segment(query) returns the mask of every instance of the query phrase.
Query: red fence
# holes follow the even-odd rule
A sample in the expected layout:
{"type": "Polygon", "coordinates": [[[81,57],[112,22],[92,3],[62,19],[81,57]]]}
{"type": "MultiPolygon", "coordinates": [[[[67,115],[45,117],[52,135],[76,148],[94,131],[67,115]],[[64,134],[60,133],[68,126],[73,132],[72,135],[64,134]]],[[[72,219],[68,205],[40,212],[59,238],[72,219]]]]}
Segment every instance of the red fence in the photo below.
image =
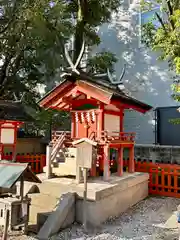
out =
{"type": "MultiPolygon", "coordinates": [[[[44,154],[23,154],[19,155],[19,153],[16,157],[16,162],[24,163],[28,163],[34,173],[41,173],[43,172],[43,168],[46,164],[46,155],[44,154]]],[[[10,154],[6,154],[2,156],[2,159],[5,160],[12,160],[12,155],[10,154]]]]}
{"type": "MultiPolygon", "coordinates": [[[[176,197],[180,198],[180,165],[174,164],[159,164],[148,162],[135,162],[135,170],[136,172],[140,172],[149,173],[149,194],[159,195],[163,196],[176,197]]],[[[41,173],[43,172],[43,168],[46,164],[46,155],[44,154],[23,154],[21,155],[17,155],[16,157],[16,161],[22,163],[28,163],[31,167],[32,171],[35,173],[41,173]]],[[[12,155],[10,154],[5,154],[2,159],[7,160],[12,160],[12,155]]],[[[124,160],[124,166],[127,167],[128,165],[128,161],[124,160]]]]}
{"type": "MultiPolygon", "coordinates": [[[[159,195],[164,196],[172,197],[176,197],[180,198],[180,165],[174,164],[157,164],[149,162],[135,162],[135,171],[138,172],[144,172],[149,173],[149,194],[159,195]]],[[[127,162],[125,160],[125,166],[127,166],[127,162]]]]}

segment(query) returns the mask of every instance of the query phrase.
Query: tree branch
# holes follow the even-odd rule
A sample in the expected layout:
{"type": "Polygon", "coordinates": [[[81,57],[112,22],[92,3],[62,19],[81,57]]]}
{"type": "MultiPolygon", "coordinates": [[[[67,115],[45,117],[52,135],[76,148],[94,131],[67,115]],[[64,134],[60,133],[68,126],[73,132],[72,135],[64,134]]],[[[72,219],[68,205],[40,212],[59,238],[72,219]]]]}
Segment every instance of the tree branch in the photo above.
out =
{"type": "Polygon", "coordinates": [[[78,58],[79,54],[80,54],[81,48],[83,41],[84,37],[85,27],[87,23],[85,19],[85,14],[87,10],[87,4],[88,4],[87,0],[78,0],[78,12],[77,23],[75,29],[76,29],[75,34],[74,47],[73,62],[75,63],[78,58]]]}
{"type": "Polygon", "coordinates": [[[164,22],[163,21],[163,20],[157,12],[155,12],[155,13],[157,17],[165,32],[166,34],[167,32],[164,22]]]}
{"type": "Polygon", "coordinates": [[[171,5],[170,0],[168,0],[167,3],[169,15],[169,19],[171,26],[174,31],[175,27],[173,20],[172,21],[171,17],[173,14],[173,9],[171,5]]]}
{"type": "Polygon", "coordinates": [[[17,1],[15,0],[15,1],[14,5],[12,9],[12,13],[11,20],[10,18],[7,24],[4,28],[4,29],[1,30],[0,33],[1,34],[5,32],[9,27],[12,22],[13,22],[16,15],[15,15],[17,8],[17,1]]]}

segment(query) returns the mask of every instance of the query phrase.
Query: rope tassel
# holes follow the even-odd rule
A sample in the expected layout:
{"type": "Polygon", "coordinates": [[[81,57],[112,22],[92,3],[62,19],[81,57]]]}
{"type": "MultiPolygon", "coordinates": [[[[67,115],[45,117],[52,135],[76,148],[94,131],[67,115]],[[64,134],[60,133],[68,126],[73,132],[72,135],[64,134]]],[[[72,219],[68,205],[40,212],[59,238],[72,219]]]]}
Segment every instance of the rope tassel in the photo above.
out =
{"type": "Polygon", "coordinates": [[[92,115],[92,121],[95,122],[95,112],[93,110],[92,115]]]}
{"type": "Polygon", "coordinates": [[[85,121],[84,114],[85,113],[81,112],[81,122],[83,123],[85,121]]]}
{"type": "Polygon", "coordinates": [[[77,123],[78,121],[78,114],[79,113],[75,112],[75,119],[77,123]]]}
{"type": "Polygon", "coordinates": [[[88,124],[90,121],[90,113],[88,112],[86,114],[88,124]]]}

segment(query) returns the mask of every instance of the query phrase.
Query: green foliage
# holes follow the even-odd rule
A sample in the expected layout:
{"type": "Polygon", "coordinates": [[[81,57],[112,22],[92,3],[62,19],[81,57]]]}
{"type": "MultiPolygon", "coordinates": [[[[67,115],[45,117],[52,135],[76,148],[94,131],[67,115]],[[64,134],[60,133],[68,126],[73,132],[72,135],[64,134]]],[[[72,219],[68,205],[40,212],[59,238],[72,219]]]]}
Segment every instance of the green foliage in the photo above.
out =
{"type": "Polygon", "coordinates": [[[173,119],[169,119],[169,122],[175,125],[180,124],[180,118],[177,118],[173,119]]]}
{"type": "MultiPolygon", "coordinates": [[[[48,88],[49,84],[53,87],[55,83],[60,81],[60,74],[67,65],[64,55],[64,45],[71,36],[75,35],[75,51],[74,56],[77,57],[82,43],[82,36],[85,36],[86,43],[91,46],[100,44],[100,39],[97,33],[97,27],[110,20],[112,11],[116,11],[119,6],[119,0],[71,0],[67,1],[61,0],[55,0],[50,4],[50,0],[0,0],[0,56],[1,60],[0,69],[0,98],[5,99],[14,99],[13,94],[14,92],[19,99],[25,93],[23,100],[24,104],[34,109],[33,113],[37,123],[31,124],[41,129],[48,129],[48,126],[61,123],[66,124],[66,120],[69,119],[67,114],[63,113],[59,113],[52,111],[45,111],[39,108],[36,102],[41,97],[36,87],[40,84],[45,84],[48,88]],[[75,20],[75,24],[72,20],[72,15],[75,20]]],[[[105,51],[92,57],[88,61],[88,67],[89,71],[104,72],[109,68],[113,72],[113,65],[116,61],[115,56],[109,52],[105,51]]]]}
{"type": "Polygon", "coordinates": [[[29,134],[32,135],[44,135],[48,136],[51,130],[51,128],[54,130],[61,130],[59,129],[65,130],[69,130],[70,128],[70,121],[69,114],[66,112],[61,112],[54,110],[49,110],[47,111],[43,109],[39,110],[41,111],[33,111],[31,115],[36,119],[36,121],[25,125],[26,127],[25,131],[29,134]]]}
{"type": "Polygon", "coordinates": [[[98,53],[93,57],[88,59],[87,65],[89,68],[89,72],[94,73],[94,72],[101,73],[108,71],[106,70],[108,69],[112,72],[114,71],[114,67],[113,69],[114,63],[118,62],[117,61],[116,55],[112,53],[107,51],[102,52],[98,53]]]}
{"type": "MultiPolygon", "coordinates": [[[[37,97],[39,97],[36,88],[37,84],[41,84],[46,80],[50,79],[57,67],[63,62],[61,42],[65,37],[69,37],[70,31],[70,24],[69,20],[61,21],[56,30],[53,30],[48,27],[49,25],[53,26],[54,22],[58,20],[60,16],[49,7],[49,1],[45,0],[35,1],[26,0],[20,1],[19,0],[13,1],[5,1],[0,1],[0,8],[4,10],[2,18],[0,20],[0,53],[3,64],[0,69],[0,96],[10,99],[12,98],[12,92],[16,92],[17,97],[23,92],[26,92],[25,99],[28,102],[36,102],[37,97]],[[63,36],[61,36],[62,29],[64,31],[63,36]]],[[[63,12],[62,4],[56,7],[63,12]]]]}
{"type": "MultiPolygon", "coordinates": [[[[163,60],[167,60],[169,63],[171,69],[175,70],[177,74],[180,74],[180,44],[179,46],[180,33],[179,29],[180,25],[180,1],[178,0],[155,0],[157,1],[153,1],[153,3],[155,2],[160,5],[162,11],[164,16],[164,18],[157,13],[155,13],[158,21],[159,21],[160,25],[157,30],[154,28],[151,21],[143,26],[144,32],[143,30],[143,35],[144,43],[146,43],[148,47],[149,47],[160,54],[160,59],[163,60]]],[[[143,0],[141,4],[143,10],[147,10],[145,9],[151,10],[153,9],[153,5],[152,3],[147,5],[144,0],[143,0]]]]}

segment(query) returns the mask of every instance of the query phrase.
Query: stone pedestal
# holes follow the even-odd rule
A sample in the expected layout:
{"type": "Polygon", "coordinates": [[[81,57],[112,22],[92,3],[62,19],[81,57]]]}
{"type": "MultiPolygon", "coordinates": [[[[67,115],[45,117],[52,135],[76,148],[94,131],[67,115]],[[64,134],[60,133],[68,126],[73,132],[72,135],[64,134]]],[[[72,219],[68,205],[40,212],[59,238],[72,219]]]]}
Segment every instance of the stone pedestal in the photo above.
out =
{"type": "MultiPolygon", "coordinates": [[[[106,183],[103,188],[103,184],[97,183],[95,189],[88,187],[88,194],[87,213],[89,224],[98,226],[110,217],[117,216],[121,213],[125,211],[130,207],[142,200],[148,196],[148,181],[149,175],[145,173],[134,173],[129,175],[125,177],[116,177],[113,182],[113,176],[112,178],[112,182],[108,184],[106,183]]],[[[83,214],[83,201],[81,198],[82,193],[77,190],[77,194],[79,198],[76,203],[76,221],[82,223],[83,214]]]]}

